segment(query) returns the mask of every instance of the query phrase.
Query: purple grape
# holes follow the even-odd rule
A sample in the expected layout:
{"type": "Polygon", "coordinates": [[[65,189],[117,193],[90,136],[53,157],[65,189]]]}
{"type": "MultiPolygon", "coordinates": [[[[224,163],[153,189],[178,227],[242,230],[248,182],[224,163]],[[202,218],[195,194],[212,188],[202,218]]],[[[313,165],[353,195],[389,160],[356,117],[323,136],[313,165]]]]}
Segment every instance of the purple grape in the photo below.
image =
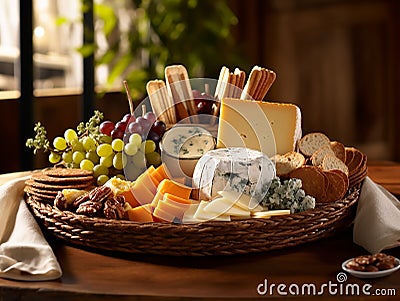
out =
{"type": "Polygon", "coordinates": [[[128,132],[132,134],[135,133],[142,134],[143,130],[142,126],[139,124],[140,123],[136,121],[131,123],[128,126],[128,132]]]}
{"type": "Polygon", "coordinates": [[[156,120],[151,129],[151,131],[155,132],[156,133],[160,136],[161,136],[165,133],[166,129],[166,125],[163,121],[159,120],[156,120]]]}
{"type": "Polygon", "coordinates": [[[115,126],[115,129],[121,130],[121,131],[125,132],[127,126],[127,122],[123,121],[119,121],[115,126]]]}
{"type": "Polygon", "coordinates": [[[100,124],[99,129],[100,132],[105,135],[111,136],[112,129],[113,131],[115,127],[115,126],[113,122],[109,121],[105,121],[100,124]]]}
{"type": "Polygon", "coordinates": [[[149,130],[152,124],[150,121],[143,117],[139,117],[136,119],[136,123],[137,121],[141,126],[143,130],[144,133],[147,133],[149,130]]]}
{"type": "Polygon", "coordinates": [[[111,133],[112,140],[113,139],[118,139],[116,138],[122,139],[124,135],[124,132],[126,132],[118,128],[115,128],[111,133]]]}
{"type": "Polygon", "coordinates": [[[125,114],[121,120],[122,121],[127,123],[135,121],[135,116],[130,114],[131,113],[126,113],[128,114],[125,114]]]}
{"type": "Polygon", "coordinates": [[[149,139],[153,141],[158,145],[158,144],[161,139],[160,135],[157,133],[153,131],[150,131],[147,137],[147,139],[149,139]]]}
{"type": "Polygon", "coordinates": [[[147,112],[144,117],[146,119],[151,123],[149,124],[153,124],[156,120],[156,115],[152,112],[147,112]]]}

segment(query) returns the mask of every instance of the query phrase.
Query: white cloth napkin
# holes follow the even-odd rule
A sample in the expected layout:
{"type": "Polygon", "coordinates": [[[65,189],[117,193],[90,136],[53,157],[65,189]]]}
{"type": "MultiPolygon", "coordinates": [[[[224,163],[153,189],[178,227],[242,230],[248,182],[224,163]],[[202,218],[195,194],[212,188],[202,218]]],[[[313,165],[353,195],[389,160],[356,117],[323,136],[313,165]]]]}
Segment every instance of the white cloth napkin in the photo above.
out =
{"type": "Polygon", "coordinates": [[[52,280],[60,278],[62,274],[61,268],[51,248],[47,242],[34,218],[29,211],[23,198],[25,181],[29,177],[25,177],[12,180],[0,186],[0,277],[17,280],[32,281],[37,281],[52,280]]]}
{"type": "Polygon", "coordinates": [[[383,187],[375,183],[367,176],[362,187],[353,229],[353,241],[371,253],[376,253],[386,249],[400,246],[400,201],[383,187]]]}

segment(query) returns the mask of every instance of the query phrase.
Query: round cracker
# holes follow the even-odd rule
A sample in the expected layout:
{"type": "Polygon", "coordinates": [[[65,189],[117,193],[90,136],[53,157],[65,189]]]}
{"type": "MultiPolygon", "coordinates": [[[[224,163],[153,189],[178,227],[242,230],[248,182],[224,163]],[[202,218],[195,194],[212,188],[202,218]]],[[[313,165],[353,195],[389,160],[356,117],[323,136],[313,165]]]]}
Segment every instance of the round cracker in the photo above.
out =
{"type": "Polygon", "coordinates": [[[51,168],[49,169],[45,169],[43,172],[45,175],[58,178],[70,177],[74,178],[79,177],[86,177],[91,176],[93,175],[93,171],[84,170],[75,168],[51,168]]]}
{"type": "Polygon", "coordinates": [[[303,166],[298,168],[290,173],[289,176],[291,178],[297,178],[302,180],[302,188],[306,194],[313,196],[318,202],[324,199],[326,195],[326,178],[320,168],[313,166],[303,166]]]}
{"type": "Polygon", "coordinates": [[[321,200],[321,202],[333,202],[339,200],[343,198],[347,191],[347,185],[345,181],[341,175],[335,172],[331,171],[324,171],[324,175],[327,177],[328,183],[327,188],[326,195],[325,199],[321,200]]]}

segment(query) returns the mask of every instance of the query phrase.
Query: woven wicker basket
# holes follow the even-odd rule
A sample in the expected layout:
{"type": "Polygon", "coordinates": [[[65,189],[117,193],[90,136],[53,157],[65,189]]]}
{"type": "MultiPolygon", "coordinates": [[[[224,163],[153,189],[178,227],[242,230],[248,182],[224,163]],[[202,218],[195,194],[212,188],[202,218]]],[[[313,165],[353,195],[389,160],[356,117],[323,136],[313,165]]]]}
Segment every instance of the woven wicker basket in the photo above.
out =
{"type": "Polygon", "coordinates": [[[226,222],[207,222],[196,224],[144,223],[96,218],[90,218],[67,211],[61,211],[51,205],[28,198],[27,203],[38,220],[45,230],[66,241],[75,245],[90,247],[100,250],[182,256],[226,255],[261,252],[290,247],[313,241],[330,236],[335,232],[349,226],[353,221],[360,191],[360,184],[350,189],[346,197],[342,200],[336,202],[320,205],[313,210],[291,215],[271,217],[270,219],[251,219],[226,222]]]}

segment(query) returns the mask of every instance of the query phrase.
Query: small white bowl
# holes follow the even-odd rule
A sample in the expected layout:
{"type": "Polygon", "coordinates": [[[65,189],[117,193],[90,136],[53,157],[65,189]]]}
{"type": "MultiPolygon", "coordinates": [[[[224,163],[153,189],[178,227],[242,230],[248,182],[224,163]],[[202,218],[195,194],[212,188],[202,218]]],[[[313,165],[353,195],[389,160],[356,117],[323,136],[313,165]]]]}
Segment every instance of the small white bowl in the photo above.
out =
{"type": "Polygon", "coordinates": [[[397,264],[398,265],[393,268],[385,270],[373,272],[366,272],[353,270],[346,267],[347,263],[353,260],[355,258],[352,258],[347,260],[342,263],[342,269],[346,272],[358,278],[375,278],[384,277],[389,275],[400,269],[400,261],[397,257],[396,259],[397,264]]]}
{"type": "Polygon", "coordinates": [[[176,125],[165,133],[159,145],[160,146],[162,162],[166,165],[168,171],[173,178],[191,178],[193,174],[196,165],[198,161],[207,151],[215,148],[215,140],[209,131],[198,125],[176,125]],[[207,145],[202,145],[203,141],[207,143],[207,145]],[[194,144],[190,144],[193,140],[194,144]],[[201,151],[195,152],[201,149],[201,151]]]}

